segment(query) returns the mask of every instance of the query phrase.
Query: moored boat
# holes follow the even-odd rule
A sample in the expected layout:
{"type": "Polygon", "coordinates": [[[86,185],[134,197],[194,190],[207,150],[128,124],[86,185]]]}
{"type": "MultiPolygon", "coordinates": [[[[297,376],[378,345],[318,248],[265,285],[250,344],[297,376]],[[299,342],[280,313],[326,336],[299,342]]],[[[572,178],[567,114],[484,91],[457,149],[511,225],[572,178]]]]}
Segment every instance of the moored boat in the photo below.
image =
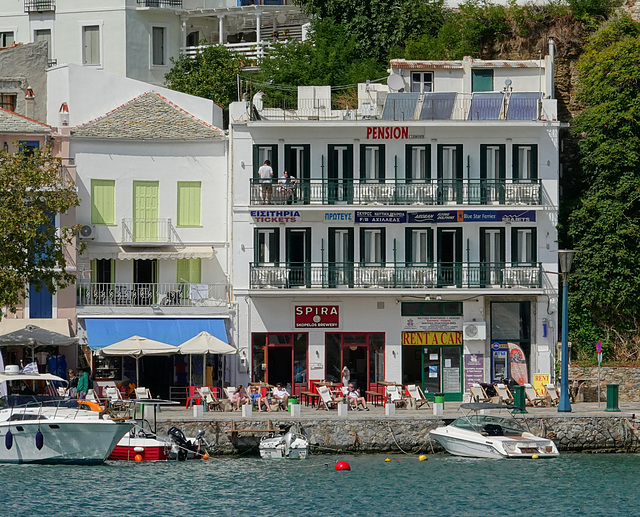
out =
{"type": "Polygon", "coordinates": [[[431,435],[451,454],[461,456],[483,458],[546,458],[557,457],[559,453],[553,441],[546,438],[538,437],[526,430],[512,415],[503,412],[513,407],[500,404],[486,403],[467,403],[461,404],[460,409],[468,411],[465,415],[457,419],[450,424],[430,431],[431,435]]]}
{"type": "Polygon", "coordinates": [[[259,448],[260,456],[265,459],[307,459],[309,451],[309,441],[302,433],[297,425],[289,428],[285,433],[274,436],[263,437],[259,444],[259,448]]]}

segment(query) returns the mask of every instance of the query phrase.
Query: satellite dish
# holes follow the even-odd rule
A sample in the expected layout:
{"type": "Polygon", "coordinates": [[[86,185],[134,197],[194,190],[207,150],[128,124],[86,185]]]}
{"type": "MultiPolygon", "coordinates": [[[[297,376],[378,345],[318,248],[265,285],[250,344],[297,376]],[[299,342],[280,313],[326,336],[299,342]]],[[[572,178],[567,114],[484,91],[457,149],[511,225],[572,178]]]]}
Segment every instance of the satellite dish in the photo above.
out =
{"type": "Polygon", "coordinates": [[[387,84],[391,90],[399,91],[404,89],[405,86],[403,78],[399,74],[392,73],[387,80],[387,84]]]}

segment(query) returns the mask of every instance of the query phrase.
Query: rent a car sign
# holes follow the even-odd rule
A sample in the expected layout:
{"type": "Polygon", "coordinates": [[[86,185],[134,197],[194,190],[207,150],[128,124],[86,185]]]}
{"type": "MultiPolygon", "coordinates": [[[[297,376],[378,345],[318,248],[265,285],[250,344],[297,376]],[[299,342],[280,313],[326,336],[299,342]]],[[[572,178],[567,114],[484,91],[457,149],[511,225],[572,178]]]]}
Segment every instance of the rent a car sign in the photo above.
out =
{"type": "Polygon", "coordinates": [[[295,328],[339,328],[339,305],[296,305],[294,308],[295,328]]]}

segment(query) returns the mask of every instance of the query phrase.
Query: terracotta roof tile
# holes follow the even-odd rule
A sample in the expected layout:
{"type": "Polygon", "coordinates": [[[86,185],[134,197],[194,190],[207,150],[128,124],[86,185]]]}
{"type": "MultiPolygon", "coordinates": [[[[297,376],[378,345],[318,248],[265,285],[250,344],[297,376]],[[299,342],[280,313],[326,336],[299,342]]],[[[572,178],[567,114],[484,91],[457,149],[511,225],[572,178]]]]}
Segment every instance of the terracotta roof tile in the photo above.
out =
{"type": "Polygon", "coordinates": [[[45,124],[10,111],[4,109],[0,109],[0,133],[42,133],[51,134],[51,127],[45,124]]]}

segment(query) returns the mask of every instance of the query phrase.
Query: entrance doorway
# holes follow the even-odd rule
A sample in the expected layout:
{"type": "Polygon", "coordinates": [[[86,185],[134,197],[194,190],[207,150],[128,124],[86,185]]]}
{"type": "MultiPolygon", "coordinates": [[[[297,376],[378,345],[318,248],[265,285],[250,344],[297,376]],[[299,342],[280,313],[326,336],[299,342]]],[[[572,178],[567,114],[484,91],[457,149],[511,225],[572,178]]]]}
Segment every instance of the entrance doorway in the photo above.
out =
{"type": "Polygon", "coordinates": [[[267,347],[266,359],[267,365],[266,382],[275,385],[280,383],[284,386],[291,386],[293,381],[293,345],[271,345],[267,347]]]}
{"type": "Polygon", "coordinates": [[[336,382],[341,382],[341,371],[344,365],[350,370],[350,380],[363,393],[368,390],[376,389],[373,385],[384,380],[384,333],[326,333],[326,361],[325,380],[336,382]]]}
{"type": "Polygon", "coordinates": [[[252,337],[252,369],[251,378],[253,382],[265,382],[273,385],[280,383],[288,389],[291,394],[299,393],[303,386],[306,391],[307,370],[308,333],[254,333],[252,337]]]}
{"type": "Polygon", "coordinates": [[[361,392],[368,390],[369,382],[368,370],[367,366],[368,362],[368,348],[366,344],[353,344],[342,347],[342,365],[347,367],[350,371],[350,380],[356,388],[360,388],[361,392]]]}

